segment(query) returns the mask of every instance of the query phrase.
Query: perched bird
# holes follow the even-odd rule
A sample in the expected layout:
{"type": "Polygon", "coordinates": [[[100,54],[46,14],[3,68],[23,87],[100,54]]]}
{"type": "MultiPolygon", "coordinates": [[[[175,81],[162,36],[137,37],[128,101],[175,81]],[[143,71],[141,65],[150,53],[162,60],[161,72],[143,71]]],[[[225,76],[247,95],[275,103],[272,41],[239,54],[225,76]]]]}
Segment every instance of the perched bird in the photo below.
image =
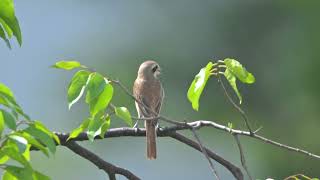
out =
{"type": "MultiPolygon", "coordinates": [[[[149,120],[145,120],[146,135],[147,153],[147,159],[156,159],[157,155],[156,144],[156,135],[157,137],[156,131],[158,124],[158,120],[153,118],[158,117],[161,107],[164,95],[164,92],[161,83],[159,79],[160,71],[160,66],[155,61],[149,60],[144,62],[140,65],[136,79],[133,86],[133,94],[139,102],[136,101],[135,104],[139,118],[152,118],[149,120]]],[[[138,120],[134,126],[137,127],[138,120]]]]}

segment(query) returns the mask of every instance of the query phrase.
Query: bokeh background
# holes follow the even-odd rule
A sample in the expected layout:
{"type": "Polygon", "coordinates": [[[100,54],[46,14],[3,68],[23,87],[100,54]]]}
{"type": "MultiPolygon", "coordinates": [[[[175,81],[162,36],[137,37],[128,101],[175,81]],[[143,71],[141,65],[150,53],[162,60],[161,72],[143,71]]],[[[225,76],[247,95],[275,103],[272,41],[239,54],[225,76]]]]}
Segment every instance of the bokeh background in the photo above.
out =
{"type": "MultiPolygon", "coordinates": [[[[238,128],[245,129],[240,115],[226,99],[220,86],[214,78],[210,80],[202,96],[199,112],[194,112],[186,98],[186,92],[195,74],[211,59],[236,58],[246,66],[256,77],[256,83],[248,86],[239,85],[244,98],[243,108],[247,113],[252,124],[256,127],[263,127],[260,133],[266,137],[320,154],[319,134],[320,120],[320,92],[319,72],[320,44],[319,1],[271,1],[205,0],[201,1],[185,0],[158,1],[154,0],[123,1],[111,0],[65,0],[45,1],[37,0],[29,1],[15,0],[16,14],[19,19],[23,35],[23,44],[20,49],[15,41],[12,51],[8,49],[3,41],[0,42],[0,80],[11,88],[27,113],[33,118],[42,121],[54,131],[67,132],[76,127],[89,113],[84,103],[77,104],[70,112],[67,108],[66,88],[73,73],[49,68],[57,60],[77,60],[112,78],[118,78],[131,89],[139,64],[148,59],[155,59],[162,67],[163,72],[162,79],[166,95],[162,113],[169,117],[179,119],[208,119],[223,124],[231,122],[238,128]]],[[[145,138],[136,138],[124,137],[97,141],[93,143],[85,142],[81,144],[98,154],[106,160],[120,166],[125,167],[137,174],[143,179],[213,179],[207,162],[202,154],[169,138],[158,138],[159,158],[155,161],[145,160],[145,138]]],[[[272,178],[281,179],[293,174],[302,173],[312,177],[320,177],[320,161],[245,137],[241,137],[249,169],[254,177],[260,179],[272,178]]],[[[106,175],[90,163],[74,154],[64,147],[59,147],[55,157],[49,159],[37,152],[31,153],[34,167],[56,179],[102,179],[106,179],[106,175]]],[[[238,151],[234,140],[230,134],[207,128],[200,131],[200,136],[207,146],[234,163],[241,166],[238,151]]],[[[128,106],[132,113],[136,115],[133,101],[120,90],[116,88],[115,104],[128,106]]],[[[221,179],[233,179],[232,175],[222,167],[216,163],[221,179]]],[[[113,119],[112,126],[117,127],[126,125],[120,120],[113,119]]]]}

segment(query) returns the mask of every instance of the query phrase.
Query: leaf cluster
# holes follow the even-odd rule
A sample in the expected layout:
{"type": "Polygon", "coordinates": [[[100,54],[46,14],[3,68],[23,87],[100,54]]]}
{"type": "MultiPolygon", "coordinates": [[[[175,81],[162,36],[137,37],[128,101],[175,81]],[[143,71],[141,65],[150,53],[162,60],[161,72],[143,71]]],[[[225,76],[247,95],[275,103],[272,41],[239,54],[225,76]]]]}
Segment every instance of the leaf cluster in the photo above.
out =
{"type": "Polygon", "coordinates": [[[192,105],[192,108],[197,111],[199,110],[199,101],[202,93],[210,77],[217,77],[223,75],[229,83],[232,88],[238,97],[240,105],[242,102],[242,96],[239,91],[237,85],[237,80],[240,80],[242,83],[251,84],[255,82],[255,77],[249,72],[246,69],[241,63],[234,59],[227,58],[223,60],[219,60],[214,63],[210,62],[204,67],[200,71],[195,77],[190,86],[187,95],[188,99],[192,105]]]}
{"type": "Polygon", "coordinates": [[[33,147],[39,149],[45,156],[49,157],[49,153],[54,154],[56,151],[56,144],[60,144],[59,138],[43,124],[39,121],[31,120],[29,116],[25,114],[21,107],[17,102],[12,91],[4,84],[0,83],[0,166],[4,171],[2,178],[4,180],[26,179],[27,180],[45,180],[50,178],[43,174],[33,169],[30,163],[30,148],[33,147]],[[12,165],[9,160],[15,161],[19,165],[12,165]]]}
{"type": "Polygon", "coordinates": [[[21,46],[22,42],[22,37],[20,28],[18,20],[16,16],[15,15],[14,5],[13,0],[0,0],[0,37],[5,41],[7,46],[11,49],[11,45],[9,39],[10,39],[14,36],[15,36],[20,46],[21,46]]]}
{"type": "Polygon", "coordinates": [[[86,132],[89,139],[93,141],[95,137],[99,135],[99,136],[103,137],[109,128],[111,121],[111,116],[114,114],[125,121],[129,126],[132,126],[132,119],[130,113],[126,107],[117,107],[111,104],[111,102],[114,92],[112,81],[100,74],[101,73],[91,71],[85,66],[76,61],[60,61],[51,66],[58,69],[71,70],[78,69],[78,71],[74,74],[68,87],[67,93],[68,105],[69,109],[85,95],[85,101],[89,108],[90,116],[84,120],[81,124],[70,133],[68,140],[75,138],[82,132],[86,132]],[[112,112],[107,112],[108,107],[112,112]]]}

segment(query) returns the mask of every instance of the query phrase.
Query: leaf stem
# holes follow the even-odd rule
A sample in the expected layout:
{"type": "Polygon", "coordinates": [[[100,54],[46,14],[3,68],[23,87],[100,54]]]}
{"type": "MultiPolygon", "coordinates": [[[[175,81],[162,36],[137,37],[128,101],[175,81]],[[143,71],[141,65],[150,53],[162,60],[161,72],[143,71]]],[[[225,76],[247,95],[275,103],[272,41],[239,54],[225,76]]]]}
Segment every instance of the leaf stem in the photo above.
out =
{"type": "Polygon", "coordinates": [[[227,98],[232,105],[236,108],[243,118],[248,129],[251,135],[255,134],[254,133],[251,128],[249,124],[247,115],[246,114],[232,99],[226,89],[226,87],[225,87],[223,82],[220,76],[218,74],[218,78],[221,85],[227,98]]]}

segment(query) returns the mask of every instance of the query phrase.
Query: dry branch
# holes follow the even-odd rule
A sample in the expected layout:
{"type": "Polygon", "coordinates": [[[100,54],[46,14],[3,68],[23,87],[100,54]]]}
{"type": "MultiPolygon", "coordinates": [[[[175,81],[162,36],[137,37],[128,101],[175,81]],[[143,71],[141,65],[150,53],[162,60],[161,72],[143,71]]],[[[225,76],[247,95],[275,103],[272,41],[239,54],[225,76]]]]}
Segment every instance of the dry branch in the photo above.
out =
{"type": "Polygon", "coordinates": [[[118,167],[102,159],[98,156],[85,148],[79,145],[74,141],[72,141],[68,142],[63,144],[61,144],[65,146],[75,153],[84,158],[88,160],[98,167],[98,168],[103,170],[109,175],[109,179],[112,180],[116,180],[116,174],[119,174],[125,176],[127,179],[132,180],[140,180],[140,178],[139,178],[131,172],[130,171],[120,167],[118,167]]]}

